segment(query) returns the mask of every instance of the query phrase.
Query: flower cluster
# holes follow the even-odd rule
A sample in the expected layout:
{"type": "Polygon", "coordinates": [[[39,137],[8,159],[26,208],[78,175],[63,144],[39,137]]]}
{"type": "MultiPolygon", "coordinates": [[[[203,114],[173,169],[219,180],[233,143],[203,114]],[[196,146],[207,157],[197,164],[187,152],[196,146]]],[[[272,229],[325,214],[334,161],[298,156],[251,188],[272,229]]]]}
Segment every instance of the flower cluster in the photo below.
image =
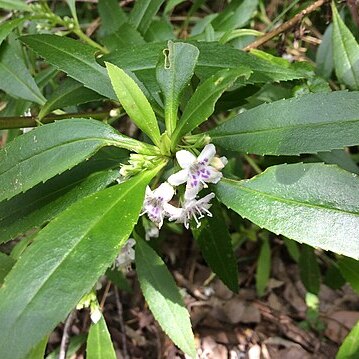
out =
{"type": "Polygon", "coordinates": [[[163,183],[153,191],[147,186],[142,214],[147,214],[149,219],[159,228],[163,225],[163,221],[166,216],[171,221],[183,224],[188,230],[190,221],[193,218],[199,228],[201,219],[206,215],[213,216],[209,210],[211,206],[210,202],[215,196],[213,192],[202,198],[198,198],[198,194],[203,188],[207,188],[209,183],[218,183],[222,177],[222,173],[220,172],[227,163],[226,157],[216,157],[216,150],[214,144],[207,144],[197,158],[191,152],[184,150],[176,152],[176,158],[181,170],[168,178],[168,182],[163,183]],[[169,203],[172,199],[175,193],[174,188],[185,183],[186,185],[184,196],[184,200],[181,207],[176,207],[169,203]]]}

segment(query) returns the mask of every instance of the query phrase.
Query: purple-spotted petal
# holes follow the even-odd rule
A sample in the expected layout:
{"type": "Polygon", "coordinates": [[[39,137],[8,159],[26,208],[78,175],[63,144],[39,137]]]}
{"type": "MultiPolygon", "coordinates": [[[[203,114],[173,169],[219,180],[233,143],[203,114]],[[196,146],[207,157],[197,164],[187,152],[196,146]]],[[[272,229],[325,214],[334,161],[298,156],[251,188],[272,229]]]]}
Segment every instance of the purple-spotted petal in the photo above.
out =
{"type": "Polygon", "coordinates": [[[156,189],[155,189],[153,193],[156,198],[160,198],[165,202],[169,202],[172,198],[174,194],[174,189],[169,183],[165,182],[164,182],[156,189]]]}
{"type": "Polygon", "coordinates": [[[216,150],[214,145],[212,144],[207,144],[203,149],[197,159],[197,161],[201,163],[204,162],[205,164],[209,164],[215,155],[216,154],[216,150]]]}
{"type": "Polygon", "coordinates": [[[180,170],[180,171],[172,175],[168,178],[168,182],[173,186],[177,186],[181,184],[186,182],[188,178],[189,172],[188,174],[188,170],[180,170]]]}
{"type": "Polygon", "coordinates": [[[185,150],[181,150],[176,153],[176,158],[179,164],[182,169],[186,169],[188,168],[197,160],[195,156],[190,152],[185,150]]]}
{"type": "Polygon", "coordinates": [[[212,167],[208,166],[207,169],[208,173],[209,171],[209,176],[208,180],[205,181],[209,183],[214,183],[214,184],[218,183],[221,179],[223,175],[221,175],[223,174],[212,167]]]}

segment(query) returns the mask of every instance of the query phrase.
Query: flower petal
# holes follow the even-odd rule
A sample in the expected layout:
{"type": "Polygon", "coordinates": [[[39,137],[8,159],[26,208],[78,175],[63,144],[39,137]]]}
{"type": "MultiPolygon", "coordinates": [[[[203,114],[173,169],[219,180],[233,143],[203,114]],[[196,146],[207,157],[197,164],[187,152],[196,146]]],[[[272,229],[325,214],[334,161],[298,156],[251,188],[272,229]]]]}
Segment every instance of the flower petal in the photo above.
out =
{"type": "Polygon", "coordinates": [[[219,182],[223,176],[221,172],[218,171],[214,168],[210,166],[208,166],[207,169],[210,173],[208,180],[205,181],[209,183],[213,183],[215,184],[219,182]]]}
{"type": "Polygon", "coordinates": [[[176,152],[176,158],[179,164],[182,169],[186,169],[188,168],[197,160],[195,156],[190,152],[185,150],[181,150],[181,151],[176,152]]]}
{"type": "Polygon", "coordinates": [[[187,170],[183,169],[185,170],[180,170],[180,171],[170,176],[167,181],[173,186],[177,186],[181,184],[186,182],[188,178],[188,170],[187,170]]]}
{"type": "Polygon", "coordinates": [[[200,154],[197,159],[198,162],[204,162],[208,164],[209,164],[215,155],[216,153],[216,149],[214,145],[213,144],[209,144],[205,146],[200,154]]]}
{"type": "Polygon", "coordinates": [[[174,189],[169,183],[165,182],[155,189],[153,193],[156,198],[162,198],[164,202],[169,202],[172,198],[174,194],[174,189]]]}
{"type": "Polygon", "coordinates": [[[153,197],[153,192],[149,186],[146,187],[145,196],[148,197],[153,197]]]}
{"type": "Polygon", "coordinates": [[[166,214],[170,217],[169,219],[170,221],[177,220],[183,216],[183,209],[181,208],[179,208],[167,203],[165,203],[163,207],[166,214]]]}
{"type": "Polygon", "coordinates": [[[197,181],[196,185],[191,184],[187,183],[187,184],[184,196],[185,200],[188,201],[195,199],[198,193],[203,187],[202,183],[198,181],[197,181]]]}

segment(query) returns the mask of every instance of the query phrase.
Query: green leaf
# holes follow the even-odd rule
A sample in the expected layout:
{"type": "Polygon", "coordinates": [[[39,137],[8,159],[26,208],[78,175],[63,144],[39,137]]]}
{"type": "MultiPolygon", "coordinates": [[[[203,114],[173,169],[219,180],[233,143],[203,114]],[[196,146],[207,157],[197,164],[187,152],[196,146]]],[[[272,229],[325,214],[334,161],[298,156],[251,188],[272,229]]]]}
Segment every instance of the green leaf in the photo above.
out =
{"type": "Polygon", "coordinates": [[[199,53],[198,49],[192,45],[180,42],[176,43],[169,41],[167,47],[163,52],[164,56],[161,56],[156,70],[157,80],[160,86],[165,99],[165,115],[166,129],[169,135],[171,135],[176,125],[178,108],[181,93],[184,89],[192,77],[199,53]]]}
{"type": "Polygon", "coordinates": [[[297,164],[273,166],[261,174],[249,180],[237,181],[223,179],[214,187],[220,201],[230,208],[259,226],[297,241],[354,258],[359,258],[358,228],[359,224],[359,182],[357,176],[332,165],[326,165],[317,163],[309,164],[297,164]]]}
{"type": "Polygon", "coordinates": [[[23,61],[16,52],[10,45],[5,44],[1,47],[0,54],[0,88],[11,96],[35,102],[42,105],[46,101],[25,65],[23,61]]]}
{"type": "Polygon", "coordinates": [[[6,278],[4,285],[0,290],[0,350],[2,359],[22,359],[29,349],[58,324],[79,301],[84,294],[89,292],[98,278],[112,262],[129,236],[136,222],[143,203],[145,188],[153,176],[158,172],[159,168],[155,168],[118,185],[103,190],[77,202],[63,212],[40,232],[18,261],[6,278]]]}
{"type": "Polygon", "coordinates": [[[22,0],[0,0],[0,8],[1,8],[9,10],[30,11],[31,11],[31,8],[22,0]]]}
{"type": "Polygon", "coordinates": [[[316,56],[316,60],[317,70],[318,74],[326,79],[330,78],[333,71],[334,66],[333,51],[332,34],[333,30],[333,26],[334,25],[330,24],[325,31],[323,37],[319,46],[317,50],[316,56]]]}
{"type": "Polygon", "coordinates": [[[353,90],[359,90],[359,46],[353,35],[340,17],[334,3],[332,3],[333,21],[333,34],[332,34],[334,62],[335,70],[338,80],[353,90]]]}
{"type": "Polygon", "coordinates": [[[257,8],[258,4],[258,0],[235,0],[230,3],[225,10],[221,13],[212,21],[212,25],[215,31],[230,31],[235,29],[240,28],[247,24],[250,19],[257,8]]]}
{"type": "Polygon", "coordinates": [[[105,34],[110,34],[116,32],[120,27],[122,25],[127,22],[127,18],[126,14],[119,5],[119,2],[116,0],[99,0],[98,4],[98,8],[99,14],[101,18],[102,30],[103,28],[105,34]]]}
{"type": "Polygon", "coordinates": [[[128,23],[123,23],[125,24],[121,25],[117,31],[108,35],[103,38],[103,42],[110,51],[113,51],[120,48],[132,45],[144,44],[146,43],[141,34],[134,28],[132,24],[128,23]]]}
{"type": "Polygon", "coordinates": [[[258,296],[262,296],[265,294],[265,290],[267,286],[270,275],[271,263],[271,252],[269,242],[266,238],[262,243],[258,259],[256,273],[256,288],[258,296]]]}
{"type": "Polygon", "coordinates": [[[46,180],[72,167],[90,157],[102,147],[111,145],[130,149],[136,141],[120,134],[110,126],[94,120],[84,119],[78,119],[74,120],[64,120],[39,127],[23,135],[16,138],[0,151],[0,161],[1,165],[0,174],[0,201],[10,198],[31,188],[38,183],[46,180]]]}
{"type": "Polygon", "coordinates": [[[238,115],[212,130],[208,132],[214,144],[229,150],[265,155],[298,155],[304,153],[317,153],[359,144],[359,92],[338,91],[330,93],[320,93],[304,95],[298,98],[287,99],[261,105],[238,115]]]}
{"type": "Polygon", "coordinates": [[[0,253],[0,287],[4,280],[5,278],[15,263],[14,259],[7,255],[1,252],[0,253]]]}
{"type": "Polygon", "coordinates": [[[153,18],[158,11],[164,0],[136,0],[134,7],[130,14],[130,20],[143,36],[151,24],[153,18]]]}
{"type": "MultiPolygon", "coordinates": [[[[309,70],[307,64],[291,64],[287,61],[280,61],[278,65],[278,58],[273,57],[261,58],[234,48],[228,45],[225,45],[214,42],[202,42],[190,41],[199,49],[200,53],[195,70],[195,74],[203,80],[213,75],[222,69],[235,68],[242,66],[249,67],[253,72],[252,76],[245,83],[264,83],[276,81],[286,81],[305,77],[312,76],[313,72],[309,70]],[[286,66],[282,66],[285,62],[286,66]]],[[[144,45],[131,46],[119,49],[108,55],[103,56],[104,60],[112,63],[122,68],[136,73],[136,75],[145,73],[151,81],[151,87],[157,84],[154,71],[161,53],[166,46],[164,43],[149,43],[144,45]],[[137,55],[141,52],[141,56],[137,55]]]]}
{"type": "Polygon", "coordinates": [[[359,168],[355,162],[351,157],[349,153],[344,150],[333,150],[329,152],[322,152],[318,153],[318,157],[323,161],[326,163],[331,164],[336,164],[342,168],[350,172],[354,173],[359,174],[359,168]]]}
{"type": "Polygon", "coordinates": [[[47,334],[37,345],[33,347],[31,351],[27,354],[26,359],[42,359],[44,358],[47,344],[49,338],[47,334]]]}
{"type": "Polygon", "coordinates": [[[38,228],[43,224],[51,220],[73,203],[88,195],[103,189],[115,181],[119,176],[118,170],[99,172],[88,176],[87,178],[82,176],[83,174],[76,168],[66,173],[48,181],[44,184],[40,184],[36,187],[23,194],[6,201],[0,203],[0,243],[8,241],[32,228],[38,228]],[[68,183],[61,183],[60,180],[64,180],[68,183]]]}
{"type": "Polygon", "coordinates": [[[68,5],[70,9],[71,13],[72,16],[74,20],[78,23],[78,19],[76,9],[76,0],[66,0],[66,2],[68,5]]]}
{"type": "Polygon", "coordinates": [[[91,324],[87,341],[87,347],[86,351],[87,355],[87,359],[116,359],[116,355],[114,349],[111,339],[104,317],[102,316],[100,320],[95,324],[91,324]]]}
{"type": "Polygon", "coordinates": [[[164,11],[164,14],[169,14],[175,7],[176,6],[185,1],[186,0],[168,0],[166,3],[164,11]]]}
{"type": "Polygon", "coordinates": [[[215,104],[220,97],[236,80],[240,76],[249,77],[251,72],[249,68],[243,67],[232,69],[221,70],[217,73],[206,80],[200,85],[197,88],[193,95],[188,102],[180,119],[173,135],[174,146],[182,136],[196,128],[205,121],[207,120],[210,115],[214,112],[215,104]]]}
{"type": "Polygon", "coordinates": [[[344,340],[344,341],[340,347],[339,350],[336,355],[336,359],[357,359],[359,355],[359,343],[358,339],[359,335],[359,322],[356,323],[356,324],[351,330],[344,340]]]}
{"type": "Polygon", "coordinates": [[[288,238],[284,237],[284,239],[283,237],[284,243],[288,252],[294,261],[297,262],[299,261],[300,253],[299,249],[298,248],[298,244],[294,241],[288,238]]]}
{"type": "Polygon", "coordinates": [[[108,98],[113,99],[117,99],[113,90],[105,68],[101,66],[96,62],[94,54],[96,50],[92,47],[70,38],[47,34],[22,36],[20,40],[51,64],[67,74],[74,79],[82,83],[87,87],[108,98]]]}
{"type": "Polygon", "coordinates": [[[1,45],[3,41],[12,31],[13,30],[25,21],[29,19],[29,17],[23,17],[21,18],[17,18],[7,21],[3,22],[0,26],[0,45],[1,45]]]}
{"type": "Polygon", "coordinates": [[[321,277],[319,265],[316,258],[313,248],[305,244],[301,246],[301,251],[299,259],[299,263],[300,275],[302,281],[307,291],[313,294],[318,294],[320,287],[320,279],[321,277]]]}
{"type": "Polygon", "coordinates": [[[285,81],[313,76],[313,72],[308,64],[299,63],[295,64],[289,63],[281,58],[275,57],[257,50],[254,55],[234,48],[228,45],[221,44],[214,42],[196,42],[195,45],[200,49],[200,54],[198,62],[198,66],[195,71],[196,75],[202,79],[211,76],[221,69],[232,68],[236,68],[240,66],[245,66],[250,68],[253,72],[252,76],[245,83],[264,83],[278,81],[285,81]]]}
{"type": "Polygon", "coordinates": [[[231,238],[221,209],[218,203],[212,204],[211,211],[213,217],[207,217],[202,219],[200,227],[191,226],[192,232],[200,248],[204,258],[214,273],[234,292],[238,292],[238,274],[237,261],[234,254],[231,242],[231,238]]]}
{"type": "Polygon", "coordinates": [[[160,144],[160,134],[156,117],[148,100],[134,80],[121,69],[114,65],[109,63],[106,63],[107,70],[113,87],[118,98],[121,104],[129,116],[138,127],[151,138],[151,139],[158,147],[160,144]]]}
{"type": "MultiPolygon", "coordinates": [[[[65,359],[72,358],[73,358],[85,342],[87,338],[85,334],[81,334],[79,335],[70,337],[69,340],[69,344],[67,352],[67,358],[65,359]]],[[[47,354],[46,359],[58,359],[59,355],[59,348],[58,348],[52,352],[48,355],[47,354]]]]}
{"type": "Polygon", "coordinates": [[[58,86],[48,99],[42,108],[38,116],[40,120],[49,113],[53,110],[84,103],[102,99],[103,97],[97,93],[85,87],[80,83],[70,78],[67,78],[58,86]]]}
{"type": "Polygon", "coordinates": [[[188,311],[185,307],[182,298],[170,273],[162,260],[152,248],[141,239],[139,237],[136,241],[135,253],[136,268],[142,291],[152,313],[164,331],[183,352],[194,358],[196,357],[195,345],[188,311]]]}
{"type": "Polygon", "coordinates": [[[359,292],[359,262],[356,260],[351,258],[343,257],[339,259],[337,263],[339,267],[339,269],[341,273],[345,279],[352,287],[358,294],[359,292]]]}

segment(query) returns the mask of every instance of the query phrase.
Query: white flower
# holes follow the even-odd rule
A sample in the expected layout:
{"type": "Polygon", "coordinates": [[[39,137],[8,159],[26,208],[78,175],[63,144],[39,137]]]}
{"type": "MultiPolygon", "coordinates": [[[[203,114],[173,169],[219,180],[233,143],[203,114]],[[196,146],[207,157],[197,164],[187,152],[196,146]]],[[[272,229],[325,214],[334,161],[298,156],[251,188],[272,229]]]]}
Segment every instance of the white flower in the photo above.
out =
{"type": "Polygon", "coordinates": [[[135,252],[133,248],[135,244],[135,240],[133,238],[129,238],[125,244],[122,248],[119,255],[116,257],[114,265],[119,268],[122,269],[122,268],[127,269],[129,268],[131,264],[135,259],[135,252]]]}
{"type": "Polygon", "coordinates": [[[206,183],[218,183],[222,176],[220,171],[228,162],[226,158],[224,157],[219,158],[215,157],[216,151],[214,144],[207,144],[197,158],[190,152],[185,150],[177,151],[176,156],[177,160],[182,170],[172,175],[168,178],[168,182],[173,186],[177,186],[183,183],[187,182],[185,196],[185,200],[189,200],[194,199],[200,190],[204,187],[208,187],[206,183]]]}
{"type": "Polygon", "coordinates": [[[148,241],[152,238],[158,238],[159,236],[159,228],[156,226],[151,222],[147,222],[147,225],[145,225],[145,240],[148,241]]]}
{"type": "Polygon", "coordinates": [[[172,198],[174,194],[174,190],[172,186],[166,182],[161,184],[158,188],[153,191],[147,185],[143,209],[141,215],[147,213],[150,220],[156,224],[159,229],[163,224],[164,211],[163,206],[169,202],[172,198]]]}
{"type": "Polygon", "coordinates": [[[95,324],[101,319],[102,315],[102,313],[99,307],[97,305],[93,310],[91,307],[91,311],[90,315],[91,321],[95,324]]]}
{"type": "Polygon", "coordinates": [[[211,207],[210,200],[215,197],[215,193],[211,193],[198,200],[194,199],[185,202],[183,208],[178,208],[168,204],[165,205],[165,211],[169,216],[169,221],[176,221],[176,223],[184,223],[185,228],[189,229],[189,223],[192,217],[194,219],[197,225],[197,228],[199,228],[201,224],[199,220],[206,215],[212,218],[212,215],[209,209],[211,207]]]}

